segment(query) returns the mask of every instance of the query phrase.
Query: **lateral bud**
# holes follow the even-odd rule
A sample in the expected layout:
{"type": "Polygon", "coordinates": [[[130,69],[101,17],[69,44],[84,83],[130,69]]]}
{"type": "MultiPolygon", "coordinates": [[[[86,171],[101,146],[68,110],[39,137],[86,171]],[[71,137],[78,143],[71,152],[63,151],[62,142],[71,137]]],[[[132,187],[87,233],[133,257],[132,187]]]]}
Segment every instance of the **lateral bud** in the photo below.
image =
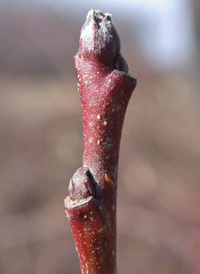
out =
{"type": "Polygon", "coordinates": [[[83,167],[79,167],[81,168],[77,169],[70,181],[68,190],[69,192],[69,196],[72,201],[78,200],[79,201],[95,195],[95,193],[92,180],[92,176],[88,168],[83,167]]]}

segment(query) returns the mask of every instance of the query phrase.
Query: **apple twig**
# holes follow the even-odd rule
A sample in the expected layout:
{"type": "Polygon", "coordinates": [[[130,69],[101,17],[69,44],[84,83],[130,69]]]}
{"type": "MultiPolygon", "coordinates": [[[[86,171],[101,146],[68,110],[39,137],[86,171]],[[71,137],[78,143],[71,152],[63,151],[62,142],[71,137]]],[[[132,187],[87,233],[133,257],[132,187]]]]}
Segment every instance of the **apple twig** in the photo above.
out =
{"type": "Polygon", "coordinates": [[[83,164],[74,174],[69,185],[69,195],[65,200],[65,208],[67,216],[69,219],[77,251],[79,256],[82,274],[116,274],[116,212],[117,178],[120,141],[124,118],[127,106],[132,93],[136,85],[136,80],[129,75],[127,64],[120,52],[120,39],[116,30],[112,23],[110,14],[104,13],[98,11],[90,10],[81,31],[79,50],[75,57],[75,64],[77,72],[79,90],[81,99],[84,143],[83,164]]]}

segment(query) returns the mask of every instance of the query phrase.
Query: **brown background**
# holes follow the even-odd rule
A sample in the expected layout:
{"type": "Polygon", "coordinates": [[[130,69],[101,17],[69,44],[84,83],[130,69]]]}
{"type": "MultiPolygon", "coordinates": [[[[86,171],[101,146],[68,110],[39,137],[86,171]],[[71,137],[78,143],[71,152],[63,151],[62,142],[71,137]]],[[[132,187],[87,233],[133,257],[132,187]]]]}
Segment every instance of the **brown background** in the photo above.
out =
{"type": "MultiPolygon", "coordinates": [[[[67,190],[69,180],[75,170],[81,165],[82,149],[82,133],[81,112],[73,59],[78,47],[79,32],[87,12],[91,7],[98,8],[98,3],[87,1],[76,10],[66,4],[65,9],[58,9],[32,1],[28,2],[18,1],[1,1],[0,10],[0,274],[73,274],[80,273],[78,260],[68,222],[65,217],[63,203],[67,190]]],[[[118,207],[118,273],[153,274],[200,274],[200,129],[199,58],[199,1],[189,2],[192,12],[194,42],[197,50],[191,59],[183,67],[157,68],[150,63],[141,48],[139,42],[140,33],[144,30],[137,23],[143,18],[136,18],[135,24],[118,11],[117,5],[104,5],[104,11],[112,12],[114,21],[122,40],[122,52],[128,62],[131,74],[138,79],[138,85],[129,104],[125,122],[121,146],[119,172],[118,207]]]]}

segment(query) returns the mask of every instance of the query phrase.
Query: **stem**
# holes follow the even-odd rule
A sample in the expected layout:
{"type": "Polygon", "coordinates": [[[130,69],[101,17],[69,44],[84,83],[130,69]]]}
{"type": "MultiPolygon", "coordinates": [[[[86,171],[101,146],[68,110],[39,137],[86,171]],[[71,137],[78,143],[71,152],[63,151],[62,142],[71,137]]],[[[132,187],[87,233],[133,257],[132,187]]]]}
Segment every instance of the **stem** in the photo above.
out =
{"type": "Polygon", "coordinates": [[[80,43],[79,51],[75,57],[75,62],[78,78],[78,85],[81,98],[84,142],[83,163],[83,167],[79,168],[74,174],[69,185],[69,195],[65,200],[65,209],[70,222],[73,235],[79,256],[82,274],[112,274],[116,273],[116,212],[117,178],[120,141],[124,118],[127,106],[133,90],[136,85],[136,80],[128,74],[128,67],[124,59],[120,53],[120,39],[112,23],[110,15],[97,11],[92,10],[88,13],[86,21],[81,30],[80,43]]]}

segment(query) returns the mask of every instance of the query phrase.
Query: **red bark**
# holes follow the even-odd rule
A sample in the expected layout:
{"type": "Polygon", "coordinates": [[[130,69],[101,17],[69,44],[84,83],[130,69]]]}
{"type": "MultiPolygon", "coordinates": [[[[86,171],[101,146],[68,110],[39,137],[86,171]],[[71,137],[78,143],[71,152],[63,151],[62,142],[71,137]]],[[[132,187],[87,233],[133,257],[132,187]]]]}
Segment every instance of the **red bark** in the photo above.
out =
{"type": "Polygon", "coordinates": [[[83,161],[83,167],[78,169],[73,176],[70,182],[69,189],[69,195],[65,200],[65,207],[67,215],[69,219],[77,250],[79,255],[82,273],[99,274],[112,274],[116,273],[116,210],[117,178],[119,151],[120,141],[124,118],[127,106],[133,90],[136,85],[136,80],[128,74],[128,67],[124,59],[120,53],[120,39],[112,23],[110,15],[91,10],[88,14],[86,21],[81,30],[80,45],[79,50],[75,58],[75,62],[78,78],[78,85],[81,98],[83,125],[84,144],[83,161]]]}

